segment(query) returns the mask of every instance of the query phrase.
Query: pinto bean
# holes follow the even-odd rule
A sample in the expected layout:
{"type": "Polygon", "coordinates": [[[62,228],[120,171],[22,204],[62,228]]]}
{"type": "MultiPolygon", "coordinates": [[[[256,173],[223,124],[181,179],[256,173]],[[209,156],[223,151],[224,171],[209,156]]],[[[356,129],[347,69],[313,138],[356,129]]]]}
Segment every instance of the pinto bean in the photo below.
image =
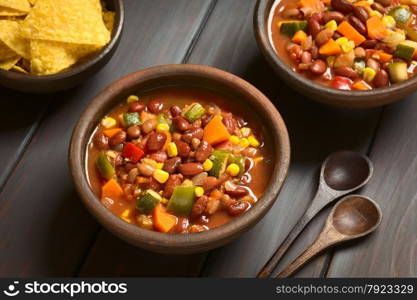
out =
{"type": "Polygon", "coordinates": [[[176,117],[180,115],[182,110],[181,109],[179,106],[172,106],[170,109],[170,110],[172,117],[176,117]]]}
{"type": "Polygon", "coordinates": [[[355,57],[362,58],[364,58],[366,56],[366,52],[364,48],[360,47],[356,47],[354,50],[355,57]]]}
{"type": "Polygon", "coordinates": [[[354,6],[353,8],[353,12],[354,16],[360,20],[361,22],[366,23],[366,22],[369,17],[369,15],[367,11],[364,7],[360,6],[354,6]]]}
{"type": "Polygon", "coordinates": [[[319,75],[323,74],[326,70],[327,67],[325,62],[323,60],[317,59],[311,64],[309,70],[314,74],[319,75]]]}
{"type": "Polygon", "coordinates": [[[183,132],[188,130],[191,126],[189,122],[187,120],[180,116],[178,116],[173,118],[173,123],[176,129],[179,131],[183,132]]]}
{"type": "Polygon", "coordinates": [[[367,34],[367,30],[366,27],[362,21],[356,17],[352,15],[348,17],[348,20],[349,22],[360,34],[365,35],[367,34]]]}
{"type": "Polygon", "coordinates": [[[213,198],[209,198],[205,211],[208,215],[212,215],[213,214],[219,209],[220,205],[220,200],[218,199],[213,198]]]}
{"type": "Polygon", "coordinates": [[[303,51],[302,55],[301,56],[301,61],[302,63],[307,64],[311,63],[312,58],[311,57],[311,53],[308,51],[303,51]]]}
{"type": "Polygon", "coordinates": [[[158,152],[152,153],[149,157],[149,158],[161,163],[166,161],[167,159],[167,153],[164,151],[156,151],[158,152]]]}
{"type": "Polygon", "coordinates": [[[166,160],[163,167],[163,170],[171,174],[175,172],[178,167],[181,163],[181,158],[179,157],[173,157],[173,158],[166,160]]]}
{"type": "Polygon", "coordinates": [[[191,146],[193,150],[196,150],[199,146],[201,142],[201,140],[197,138],[193,138],[191,141],[191,146]]]}
{"type": "Polygon", "coordinates": [[[136,102],[131,103],[129,107],[129,111],[132,112],[142,112],[145,108],[145,104],[143,102],[139,101],[134,101],[136,102]]]}
{"type": "Polygon", "coordinates": [[[141,174],[148,177],[152,175],[155,170],[156,169],[152,166],[148,164],[143,163],[139,163],[141,164],[138,164],[138,169],[141,174]]]}
{"type": "Polygon", "coordinates": [[[181,174],[172,174],[174,175],[170,175],[170,176],[165,184],[163,195],[166,198],[170,198],[174,190],[177,186],[181,185],[183,177],[181,174]]]}
{"type": "Polygon", "coordinates": [[[295,8],[286,8],[281,12],[281,16],[286,19],[290,19],[297,18],[300,14],[300,13],[299,9],[295,8]]]}
{"type": "Polygon", "coordinates": [[[157,120],[153,119],[147,119],[142,125],[142,131],[146,134],[150,133],[150,132],[156,128],[157,124],[157,120]]]}
{"type": "Polygon", "coordinates": [[[161,100],[157,99],[152,99],[147,105],[148,110],[152,113],[155,114],[157,114],[161,112],[163,108],[163,104],[161,100]]]}
{"type": "Polygon", "coordinates": [[[138,175],[139,173],[139,172],[138,168],[134,168],[130,170],[128,174],[127,180],[128,182],[133,183],[138,175]]]}
{"type": "Polygon", "coordinates": [[[97,133],[94,137],[94,141],[93,142],[96,147],[100,150],[104,150],[108,149],[109,144],[109,140],[107,136],[105,134],[101,133],[97,133]]]}
{"type": "Polygon", "coordinates": [[[326,11],[328,12],[323,12],[323,19],[322,17],[323,23],[326,23],[332,20],[334,20],[338,23],[341,23],[345,18],[345,16],[341,13],[337,11],[326,11]]]}
{"type": "Polygon", "coordinates": [[[338,68],[334,69],[335,74],[338,75],[342,76],[347,77],[353,80],[360,78],[359,74],[356,71],[349,67],[340,67],[342,68],[338,68]]]}
{"type": "Polygon", "coordinates": [[[125,142],[126,138],[126,132],[122,130],[116,134],[111,138],[110,137],[109,144],[112,146],[116,146],[124,142],[125,142]]]}
{"type": "Polygon", "coordinates": [[[243,201],[236,201],[227,207],[227,210],[229,214],[233,216],[237,216],[241,215],[249,208],[249,204],[247,202],[243,201]]]}
{"type": "Polygon", "coordinates": [[[140,130],[139,126],[135,125],[131,126],[127,129],[127,134],[130,139],[137,139],[140,135],[140,130]]]}
{"type": "Polygon", "coordinates": [[[157,151],[161,149],[165,143],[167,139],[167,135],[161,132],[152,132],[150,134],[146,145],[149,151],[157,151]]]}
{"type": "Polygon", "coordinates": [[[210,155],[213,150],[213,148],[208,142],[204,141],[202,141],[197,149],[195,153],[195,157],[196,161],[201,162],[205,161],[210,155]]]}
{"type": "Polygon", "coordinates": [[[196,218],[202,215],[207,205],[208,201],[208,196],[204,195],[197,199],[193,205],[191,213],[191,217],[194,218],[196,218]]]}
{"type": "Polygon", "coordinates": [[[369,58],[368,57],[367,64],[366,62],[367,67],[374,69],[372,70],[378,71],[380,69],[380,65],[375,59],[369,58]]]}
{"type": "Polygon", "coordinates": [[[373,83],[377,88],[381,87],[385,87],[388,86],[389,82],[389,78],[388,73],[384,70],[380,70],[376,72],[375,79],[374,77],[373,83]]]}
{"type": "Polygon", "coordinates": [[[220,182],[217,178],[212,176],[208,176],[205,180],[202,187],[205,191],[209,191],[216,187],[220,184],[220,182]]]}
{"type": "Polygon", "coordinates": [[[207,230],[208,230],[208,228],[202,225],[192,225],[189,230],[189,233],[196,233],[201,232],[207,230]]]}
{"type": "Polygon", "coordinates": [[[191,150],[189,145],[186,143],[182,141],[175,141],[176,147],[177,145],[178,155],[182,158],[187,158],[189,155],[191,150]]]}
{"type": "Polygon", "coordinates": [[[342,13],[345,14],[351,13],[353,9],[353,4],[346,0],[331,0],[331,5],[333,9],[342,13]]]}
{"type": "Polygon", "coordinates": [[[184,163],[179,166],[179,172],[185,176],[193,176],[198,174],[204,171],[202,164],[198,163],[184,163]]]}
{"type": "Polygon", "coordinates": [[[321,30],[317,35],[315,39],[316,44],[319,46],[323,45],[324,44],[331,39],[335,31],[329,28],[324,28],[326,29],[321,30]]]}
{"type": "Polygon", "coordinates": [[[187,143],[191,143],[192,139],[195,138],[200,139],[200,141],[203,137],[203,134],[204,132],[202,128],[194,128],[187,130],[182,136],[182,140],[187,143]]]}

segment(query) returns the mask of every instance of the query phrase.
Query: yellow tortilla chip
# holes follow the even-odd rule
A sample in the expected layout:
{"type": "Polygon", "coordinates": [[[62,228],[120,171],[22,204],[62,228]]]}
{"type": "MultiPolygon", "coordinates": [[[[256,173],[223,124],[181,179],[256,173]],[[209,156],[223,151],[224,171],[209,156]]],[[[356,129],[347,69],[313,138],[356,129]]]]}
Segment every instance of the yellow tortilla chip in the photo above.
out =
{"type": "Polygon", "coordinates": [[[7,20],[0,20],[0,40],[20,56],[25,58],[29,58],[29,47],[28,40],[21,37],[20,32],[19,21],[7,20]]]}
{"type": "Polygon", "coordinates": [[[19,61],[21,57],[17,56],[14,56],[14,57],[4,60],[0,61],[0,69],[9,70],[14,66],[15,66],[18,61],[19,61]]]}
{"type": "Polygon", "coordinates": [[[0,16],[23,16],[27,15],[27,12],[24,12],[20,11],[5,7],[1,7],[0,5],[0,16]]]}
{"type": "Polygon", "coordinates": [[[114,27],[115,17],[115,12],[109,11],[104,11],[103,13],[103,17],[104,23],[109,32],[112,33],[114,27]]]}
{"type": "Polygon", "coordinates": [[[12,57],[16,57],[14,56],[18,55],[5,44],[1,41],[0,42],[0,60],[4,60],[12,57]]]}
{"type": "Polygon", "coordinates": [[[36,3],[36,0],[29,0],[30,3],[33,7],[36,3]]]}
{"type": "Polygon", "coordinates": [[[95,46],[76,45],[68,43],[40,40],[31,40],[30,44],[31,62],[31,73],[37,75],[48,75],[57,73],[75,64],[81,58],[97,50],[95,46]]]}
{"type": "Polygon", "coordinates": [[[12,9],[28,13],[31,8],[29,3],[28,0],[0,0],[0,6],[3,7],[12,9]]]}
{"type": "Polygon", "coordinates": [[[26,70],[21,67],[17,65],[15,65],[10,69],[13,70],[17,72],[25,74],[29,74],[26,70]]]}
{"type": "Polygon", "coordinates": [[[93,45],[101,47],[107,44],[110,39],[110,34],[103,21],[101,4],[99,0],[37,0],[36,4],[22,23],[21,31],[23,36],[27,38],[39,40],[46,40],[69,43],[93,45]]]}

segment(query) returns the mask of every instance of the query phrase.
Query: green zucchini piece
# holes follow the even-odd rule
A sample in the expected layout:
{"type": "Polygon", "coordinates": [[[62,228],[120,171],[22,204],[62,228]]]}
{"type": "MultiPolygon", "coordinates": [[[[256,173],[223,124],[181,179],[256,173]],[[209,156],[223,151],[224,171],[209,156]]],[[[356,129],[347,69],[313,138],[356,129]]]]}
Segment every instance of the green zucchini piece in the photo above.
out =
{"type": "Polygon", "coordinates": [[[396,83],[404,81],[408,79],[407,67],[407,63],[403,62],[393,62],[388,65],[388,71],[392,82],[396,83]]]}
{"type": "Polygon", "coordinates": [[[142,213],[148,215],[153,209],[160,201],[161,200],[161,196],[157,193],[154,191],[149,189],[145,191],[145,193],[139,196],[136,205],[137,209],[142,213]]]}
{"type": "Polygon", "coordinates": [[[210,160],[212,160],[213,164],[213,166],[209,173],[210,176],[214,176],[218,178],[225,172],[227,165],[229,157],[231,154],[231,152],[226,150],[214,150],[210,156],[210,160]]]}
{"type": "Polygon", "coordinates": [[[238,175],[238,177],[240,177],[244,174],[245,170],[245,162],[246,158],[244,156],[236,154],[232,154],[229,156],[228,163],[229,164],[230,164],[234,163],[238,165],[240,169],[240,171],[238,175]]]}
{"type": "Polygon", "coordinates": [[[358,74],[362,75],[364,70],[366,66],[365,60],[360,58],[356,58],[353,65],[353,68],[358,74]]]}
{"type": "Polygon", "coordinates": [[[110,179],[115,175],[115,170],[113,166],[107,158],[105,154],[104,153],[100,153],[96,161],[96,166],[99,172],[102,177],[109,180],[110,179]]]}
{"type": "Polygon", "coordinates": [[[394,57],[400,58],[406,60],[404,61],[409,61],[411,60],[416,49],[417,48],[411,47],[413,46],[408,45],[403,42],[397,46],[395,51],[394,53],[394,57]]]}
{"type": "Polygon", "coordinates": [[[396,23],[401,25],[403,24],[407,24],[407,23],[410,18],[412,14],[407,8],[401,6],[397,6],[397,7],[392,8],[389,13],[389,15],[393,17],[395,19],[396,23]]]}
{"type": "Polygon", "coordinates": [[[186,216],[190,215],[196,196],[195,195],[195,186],[176,186],[174,191],[168,203],[167,209],[173,212],[178,215],[182,216],[186,216]]]}
{"type": "Polygon", "coordinates": [[[139,114],[136,112],[132,112],[134,113],[127,113],[123,114],[123,122],[125,127],[129,127],[135,125],[140,125],[141,121],[140,120],[139,114]]]}
{"type": "Polygon", "coordinates": [[[188,121],[192,123],[199,119],[205,114],[205,110],[203,106],[202,105],[198,103],[194,103],[185,113],[184,116],[188,121]]]}
{"type": "Polygon", "coordinates": [[[281,22],[280,25],[280,31],[281,33],[290,37],[294,37],[293,36],[297,31],[301,30],[306,32],[307,28],[307,21],[289,21],[287,22],[281,22]]]}

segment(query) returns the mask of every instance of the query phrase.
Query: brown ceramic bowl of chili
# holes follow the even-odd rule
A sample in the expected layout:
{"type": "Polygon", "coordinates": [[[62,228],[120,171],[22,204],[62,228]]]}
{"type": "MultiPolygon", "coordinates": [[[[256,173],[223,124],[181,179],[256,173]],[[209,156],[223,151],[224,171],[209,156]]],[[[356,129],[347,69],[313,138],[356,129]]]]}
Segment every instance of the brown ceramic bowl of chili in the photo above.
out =
{"type": "Polygon", "coordinates": [[[417,41],[416,17],[417,9],[410,0],[389,0],[361,1],[333,0],[329,1],[319,0],[315,1],[305,0],[258,0],[254,16],[254,25],[257,42],[263,54],[280,77],[292,87],[311,99],[336,106],[357,108],[376,107],[397,101],[413,92],[417,89],[416,65],[417,41]]]}
{"type": "Polygon", "coordinates": [[[190,253],[206,251],[226,244],[239,236],[257,223],[267,212],[275,201],[286,177],[289,165],[290,149],[288,134],[284,123],[278,111],[264,95],[249,83],[229,73],[211,67],[187,64],[158,66],[130,74],[112,84],[95,97],[83,113],[73,132],[69,152],[69,163],[75,186],[86,207],[107,230],[136,246],[161,253],[190,253]]]}

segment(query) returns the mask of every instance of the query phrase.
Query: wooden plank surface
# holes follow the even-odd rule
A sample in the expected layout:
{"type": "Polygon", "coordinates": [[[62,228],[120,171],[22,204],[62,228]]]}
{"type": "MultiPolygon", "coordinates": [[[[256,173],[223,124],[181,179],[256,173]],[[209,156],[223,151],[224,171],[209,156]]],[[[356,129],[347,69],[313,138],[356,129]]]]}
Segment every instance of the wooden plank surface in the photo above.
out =
{"type": "MultiPolygon", "coordinates": [[[[87,213],[75,194],[67,165],[67,152],[69,140],[73,127],[83,109],[93,96],[112,81],[126,74],[139,69],[158,64],[182,62],[212,3],[206,0],[192,1],[149,0],[143,1],[128,0],[124,1],[126,8],[126,21],[124,34],[118,50],[107,66],[98,74],[83,85],[70,91],[52,95],[52,105],[48,106],[47,114],[16,167],[6,183],[0,195],[0,275],[5,276],[70,276],[77,272],[95,237],[99,227],[87,213]]],[[[18,116],[22,107],[17,105],[14,111],[7,111],[11,115],[18,116]]],[[[114,253],[107,252],[107,258],[102,264],[114,253]]],[[[22,140],[28,130],[20,134],[22,140]]],[[[36,121],[28,118],[29,123],[36,121]]],[[[10,92],[11,98],[16,96],[10,92]]],[[[126,249],[123,245],[119,250],[126,249]]],[[[6,143],[7,138],[1,141],[6,143]]]]}
{"type": "MultiPolygon", "coordinates": [[[[190,62],[215,66],[243,77],[264,92],[276,105],[283,116],[290,134],[292,149],[292,159],[289,176],[277,202],[268,214],[254,229],[232,244],[218,250],[211,252],[205,265],[204,276],[227,277],[248,277],[255,276],[257,272],[270,256],[305,210],[313,196],[318,182],[318,171],[321,163],[327,155],[336,150],[349,149],[366,152],[368,148],[379,117],[380,109],[364,110],[346,110],[333,108],[314,103],[295,93],[288,87],[281,84],[280,80],[266,64],[257,47],[253,34],[252,21],[254,1],[223,0],[218,2],[190,57],[190,62]],[[229,16],[233,11],[233,18],[229,16]]],[[[281,266],[288,263],[313,241],[322,225],[327,214],[325,213],[315,219],[283,260],[281,266]]],[[[326,267],[326,255],[322,255],[307,266],[296,276],[319,276],[326,267]]]]}
{"type": "Polygon", "coordinates": [[[336,251],[328,272],[326,276],[333,277],[417,277],[417,155],[417,141],[416,137],[417,127],[417,93],[400,102],[387,107],[384,111],[381,122],[370,155],[375,167],[374,176],[370,182],[363,190],[363,194],[371,197],[380,205],[383,213],[383,219],[379,231],[361,241],[350,243],[348,247],[339,247],[336,251]]]}

